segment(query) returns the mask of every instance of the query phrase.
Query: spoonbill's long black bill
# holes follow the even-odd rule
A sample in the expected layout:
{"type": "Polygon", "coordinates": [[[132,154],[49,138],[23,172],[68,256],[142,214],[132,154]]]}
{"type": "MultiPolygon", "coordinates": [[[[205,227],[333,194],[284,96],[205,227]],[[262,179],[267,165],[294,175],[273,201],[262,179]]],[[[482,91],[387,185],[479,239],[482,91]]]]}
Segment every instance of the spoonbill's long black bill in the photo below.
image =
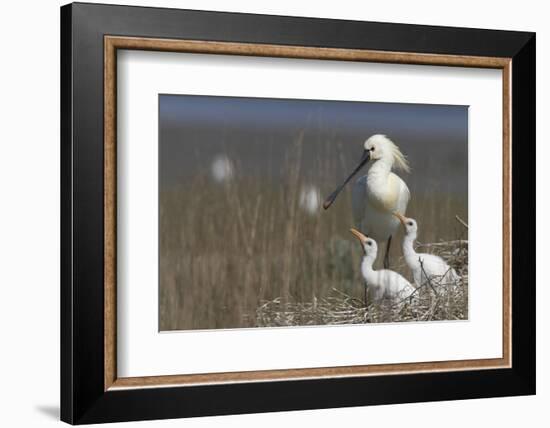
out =
{"type": "Polygon", "coordinates": [[[355,169],[341,185],[333,192],[327,197],[323,204],[323,208],[326,210],[330,207],[338,195],[345,186],[360,170],[370,159],[370,150],[365,150],[360,161],[358,165],[355,169]]]}

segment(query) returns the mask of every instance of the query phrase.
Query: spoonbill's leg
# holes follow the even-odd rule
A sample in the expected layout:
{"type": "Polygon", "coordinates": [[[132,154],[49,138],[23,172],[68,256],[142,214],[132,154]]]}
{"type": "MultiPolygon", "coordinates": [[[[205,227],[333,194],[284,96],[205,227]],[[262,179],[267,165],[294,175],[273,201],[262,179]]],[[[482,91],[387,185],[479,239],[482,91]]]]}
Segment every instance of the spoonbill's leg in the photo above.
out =
{"type": "Polygon", "coordinates": [[[365,307],[368,307],[368,286],[366,280],[364,283],[364,303],[365,307]]]}
{"type": "Polygon", "coordinates": [[[387,241],[387,245],[386,246],[384,260],[383,264],[385,269],[389,269],[390,266],[389,261],[389,254],[392,238],[392,236],[390,235],[387,241]]]}

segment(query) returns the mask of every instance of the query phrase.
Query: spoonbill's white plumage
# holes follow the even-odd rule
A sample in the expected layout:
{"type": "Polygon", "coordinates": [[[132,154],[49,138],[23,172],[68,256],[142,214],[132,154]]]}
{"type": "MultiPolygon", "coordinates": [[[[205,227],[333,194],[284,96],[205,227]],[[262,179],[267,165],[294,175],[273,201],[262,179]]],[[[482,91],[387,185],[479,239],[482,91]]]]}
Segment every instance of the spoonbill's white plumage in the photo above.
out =
{"type": "Polygon", "coordinates": [[[392,215],[395,211],[404,215],[410,198],[410,192],[405,182],[391,170],[395,168],[409,173],[410,170],[406,159],[396,144],[384,135],[377,134],[372,136],[365,141],[363,155],[358,165],[350,175],[325,201],[323,205],[325,209],[329,208],[345,185],[356,175],[363,166],[367,165],[367,173],[355,181],[352,191],[352,206],[354,218],[357,227],[366,232],[368,236],[379,242],[387,242],[384,259],[384,267],[389,268],[389,251],[392,238],[399,226],[399,221],[392,215]]]}
{"type": "Polygon", "coordinates": [[[405,234],[402,245],[404,258],[406,263],[412,272],[414,281],[418,287],[422,285],[429,279],[432,284],[443,285],[457,284],[461,279],[454,269],[449,266],[441,257],[431,254],[421,253],[417,253],[414,248],[414,243],[417,237],[418,226],[414,219],[405,217],[399,213],[395,213],[395,217],[399,219],[405,230],[405,234]]]}
{"type": "Polygon", "coordinates": [[[395,300],[403,300],[410,296],[415,292],[415,288],[402,276],[396,272],[387,269],[377,270],[373,270],[373,264],[377,256],[377,244],[375,240],[352,228],[351,233],[355,235],[361,244],[364,254],[361,265],[361,272],[365,282],[365,303],[367,303],[367,295],[376,300],[380,300],[385,298],[395,300]]]}

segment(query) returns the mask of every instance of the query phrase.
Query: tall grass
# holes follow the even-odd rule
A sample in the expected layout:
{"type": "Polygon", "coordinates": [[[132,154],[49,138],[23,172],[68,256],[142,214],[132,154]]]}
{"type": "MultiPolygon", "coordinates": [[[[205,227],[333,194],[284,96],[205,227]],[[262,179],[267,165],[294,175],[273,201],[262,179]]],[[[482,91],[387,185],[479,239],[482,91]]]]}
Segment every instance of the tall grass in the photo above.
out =
{"type": "MultiPolygon", "coordinates": [[[[320,140],[312,168],[304,168],[303,136],[299,135],[288,150],[284,163],[273,167],[282,169],[282,174],[247,175],[235,156],[227,154],[235,162],[235,174],[231,179],[221,183],[210,179],[207,165],[184,184],[160,191],[160,330],[173,330],[252,327],[260,325],[278,325],[258,322],[257,310],[268,302],[276,301],[283,305],[302,304],[330,299],[336,290],[352,299],[362,300],[363,288],[359,270],[361,249],[348,231],[352,223],[350,191],[343,192],[335,204],[326,212],[320,207],[314,214],[303,209],[299,202],[301,189],[313,184],[319,187],[321,197],[327,196],[354,165],[339,155],[338,142],[320,140]]],[[[467,202],[465,197],[411,189],[412,197],[407,214],[418,219],[421,240],[427,243],[467,237],[454,220],[455,213],[467,220],[467,202]]],[[[394,268],[408,275],[401,261],[401,233],[394,239],[391,254],[394,268]]]]}

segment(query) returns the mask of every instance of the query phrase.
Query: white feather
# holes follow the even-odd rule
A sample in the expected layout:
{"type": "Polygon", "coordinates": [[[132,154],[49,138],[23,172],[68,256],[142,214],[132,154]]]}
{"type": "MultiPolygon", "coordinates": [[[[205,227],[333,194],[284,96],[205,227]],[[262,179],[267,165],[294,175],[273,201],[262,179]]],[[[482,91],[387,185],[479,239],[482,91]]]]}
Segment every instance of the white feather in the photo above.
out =
{"type": "Polygon", "coordinates": [[[379,242],[386,241],[389,237],[394,235],[399,225],[399,221],[391,214],[398,212],[404,215],[410,198],[410,193],[408,187],[402,179],[391,171],[394,165],[408,172],[409,167],[405,157],[394,143],[384,135],[376,134],[365,140],[364,149],[370,152],[371,160],[366,174],[358,179],[354,184],[352,191],[352,206],[355,222],[358,228],[379,242]]]}
{"type": "Polygon", "coordinates": [[[414,281],[418,287],[422,285],[429,279],[432,285],[456,285],[460,282],[460,278],[456,271],[452,268],[440,257],[436,255],[424,253],[417,253],[414,248],[414,243],[416,239],[418,227],[416,221],[413,219],[403,217],[403,223],[405,230],[405,235],[402,246],[405,261],[412,272],[414,281]]]}
{"type": "Polygon", "coordinates": [[[409,189],[403,180],[391,171],[386,176],[377,177],[376,164],[374,164],[365,175],[359,178],[354,184],[352,190],[352,207],[354,219],[357,227],[368,235],[381,242],[394,235],[399,226],[399,220],[392,215],[393,211],[405,214],[410,197],[409,189]]]}
{"type": "Polygon", "coordinates": [[[402,300],[414,294],[415,288],[402,276],[398,273],[387,269],[381,270],[373,270],[373,264],[377,254],[377,243],[369,237],[363,244],[365,254],[361,266],[362,275],[367,285],[367,289],[370,297],[376,300],[387,299],[402,300]]]}

